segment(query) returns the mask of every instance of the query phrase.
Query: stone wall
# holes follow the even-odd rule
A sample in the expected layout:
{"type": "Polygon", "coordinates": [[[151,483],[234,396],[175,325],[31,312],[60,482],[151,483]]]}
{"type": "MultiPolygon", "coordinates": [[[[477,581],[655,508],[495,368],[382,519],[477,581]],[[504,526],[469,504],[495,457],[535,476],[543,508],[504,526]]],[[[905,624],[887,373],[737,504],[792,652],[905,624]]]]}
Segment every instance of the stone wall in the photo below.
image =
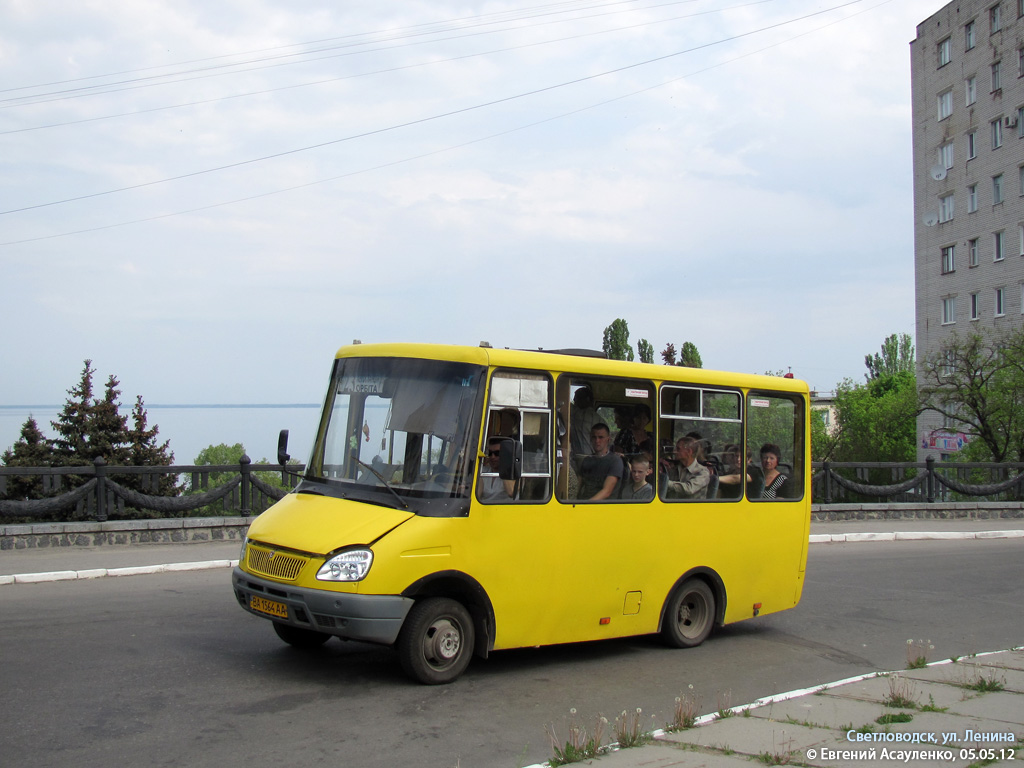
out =
{"type": "Polygon", "coordinates": [[[219,541],[241,541],[254,517],[214,517],[210,518],[179,518],[123,521],[44,523],[0,526],[0,551],[42,548],[123,546],[144,546],[154,544],[165,544],[219,541]]]}

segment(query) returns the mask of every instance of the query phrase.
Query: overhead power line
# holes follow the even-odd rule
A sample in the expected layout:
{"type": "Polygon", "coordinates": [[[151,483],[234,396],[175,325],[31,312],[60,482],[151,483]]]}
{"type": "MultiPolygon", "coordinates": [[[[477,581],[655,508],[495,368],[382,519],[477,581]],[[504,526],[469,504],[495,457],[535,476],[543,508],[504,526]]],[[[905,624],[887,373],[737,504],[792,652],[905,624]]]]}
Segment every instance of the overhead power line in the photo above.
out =
{"type": "Polygon", "coordinates": [[[823,10],[812,12],[805,15],[668,54],[555,84],[465,107],[336,139],[178,175],[113,189],[0,211],[0,215],[7,215],[61,205],[159,185],[263,162],[397,130],[423,124],[563,88],[656,63],[791,24],[859,3],[864,0],[850,0],[823,10]]]}

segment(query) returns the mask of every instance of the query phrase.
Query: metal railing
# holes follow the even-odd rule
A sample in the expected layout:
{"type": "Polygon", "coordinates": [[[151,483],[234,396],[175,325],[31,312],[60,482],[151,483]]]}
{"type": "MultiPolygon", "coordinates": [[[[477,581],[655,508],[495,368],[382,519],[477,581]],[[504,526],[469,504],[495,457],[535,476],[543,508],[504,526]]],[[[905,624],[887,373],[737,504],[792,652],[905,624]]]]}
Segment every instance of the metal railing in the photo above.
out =
{"type": "MultiPolygon", "coordinates": [[[[131,517],[179,517],[216,514],[243,516],[260,513],[296,486],[304,465],[254,464],[244,455],[237,465],[109,466],[100,457],[90,465],[58,467],[0,467],[0,520],[103,520],[131,517]],[[34,494],[42,498],[14,498],[17,479],[36,481],[34,494]],[[171,493],[161,492],[161,484],[168,486],[167,478],[174,478],[171,493]]],[[[862,502],[928,503],[964,500],[1024,501],[1024,463],[954,463],[929,460],[925,462],[825,462],[813,464],[812,499],[817,504],[862,502]]]]}
{"type": "Polygon", "coordinates": [[[264,464],[254,465],[244,454],[238,464],[222,465],[123,466],[109,465],[100,457],[89,465],[53,467],[0,467],[0,519],[18,518],[105,521],[112,517],[180,517],[192,515],[209,516],[211,512],[239,516],[258,514],[297,485],[303,465],[264,464]],[[25,481],[38,480],[34,494],[42,498],[10,498],[15,492],[16,478],[25,481]]]}

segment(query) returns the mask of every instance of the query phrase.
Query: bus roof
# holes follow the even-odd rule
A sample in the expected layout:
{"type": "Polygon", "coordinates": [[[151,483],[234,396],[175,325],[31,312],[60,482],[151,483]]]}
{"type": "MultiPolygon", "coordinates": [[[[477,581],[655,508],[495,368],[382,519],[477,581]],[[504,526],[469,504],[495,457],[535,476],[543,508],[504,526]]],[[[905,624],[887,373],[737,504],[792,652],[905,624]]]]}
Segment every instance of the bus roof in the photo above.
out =
{"type": "Polygon", "coordinates": [[[752,374],[604,359],[582,354],[567,354],[561,351],[500,349],[491,347],[409,343],[362,343],[342,346],[336,353],[336,358],[362,357],[391,357],[416,358],[462,362],[486,366],[535,369],[561,373],[638,378],[703,385],[729,386],[806,393],[810,392],[807,383],[799,379],[757,374],[752,374]]]}

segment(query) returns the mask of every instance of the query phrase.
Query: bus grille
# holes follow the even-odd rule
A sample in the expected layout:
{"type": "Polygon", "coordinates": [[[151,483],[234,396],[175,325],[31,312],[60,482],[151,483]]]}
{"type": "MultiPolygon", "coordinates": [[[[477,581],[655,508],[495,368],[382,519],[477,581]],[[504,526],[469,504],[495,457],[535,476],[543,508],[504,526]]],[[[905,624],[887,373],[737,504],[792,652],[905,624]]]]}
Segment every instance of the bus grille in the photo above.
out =
{"type": "Polygon", "coordinates": [[[295,580],[308,559],[269,550],[260,549],[250,545],[248,549],[247,560],[248,569],[253,573],[283,580],[295,580]]]}

